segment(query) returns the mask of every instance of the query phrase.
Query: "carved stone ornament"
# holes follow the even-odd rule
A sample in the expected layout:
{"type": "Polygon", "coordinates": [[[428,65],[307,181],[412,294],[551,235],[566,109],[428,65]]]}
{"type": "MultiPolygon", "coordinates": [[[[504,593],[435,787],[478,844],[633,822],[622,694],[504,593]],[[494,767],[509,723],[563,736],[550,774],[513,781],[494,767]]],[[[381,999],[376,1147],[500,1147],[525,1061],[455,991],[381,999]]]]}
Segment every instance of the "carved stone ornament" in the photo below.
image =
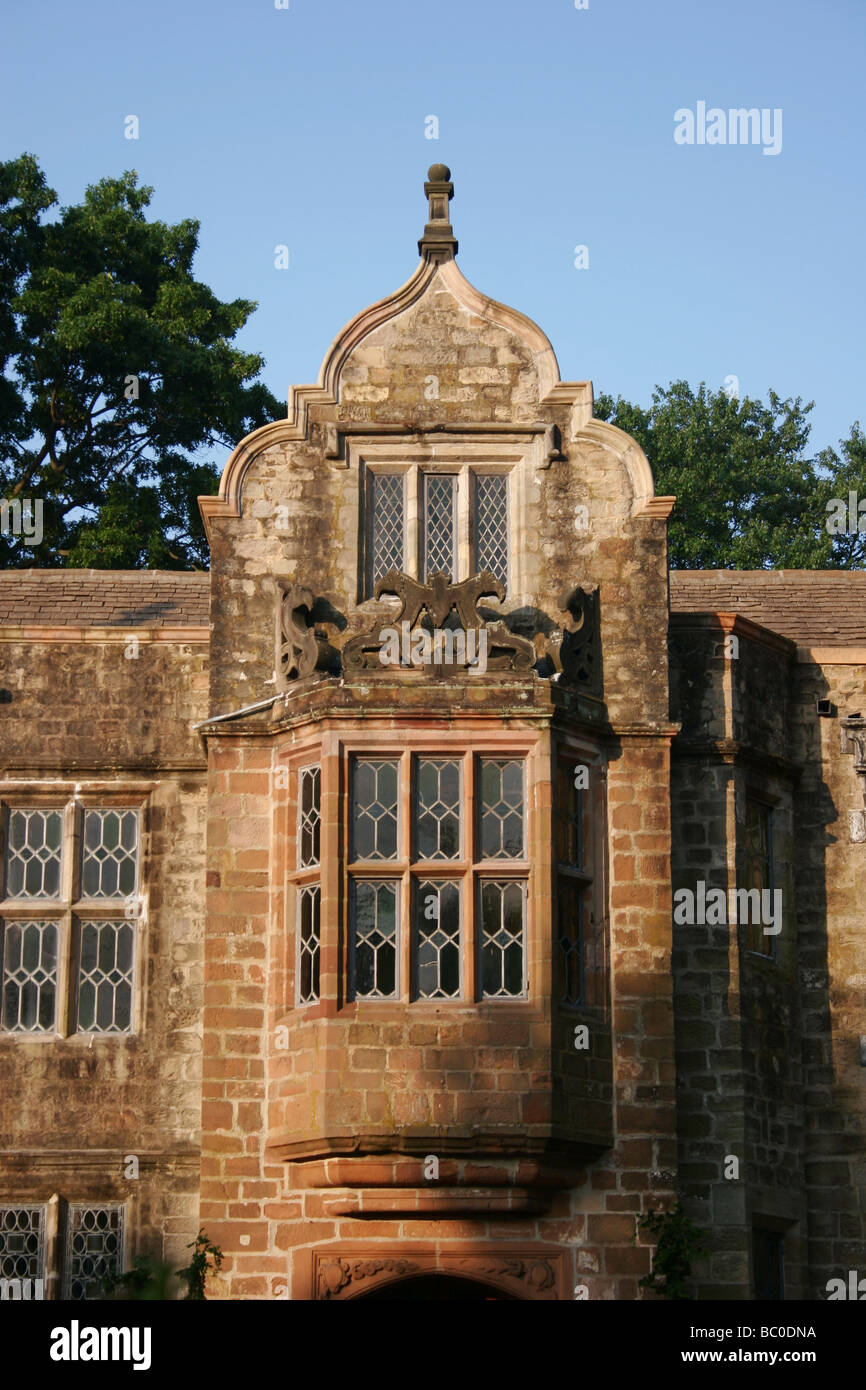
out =
{"type": "Polygon", "coordinates": [[[504,1278],[519,1281],[527,1285],[536,1293],[541,1293],[554,1288],[556,1281],[553,1269],[548,1261],[543,1259],[527,1260],[504,1257],[500,1258],[481,1259],[477,1258],[458,1261],[458,1267],[467,1271],[477,1278],[483,1275],[494,1278],[504,1278]]]}
{"type": "Polygon", "coordinates": [[[559,601],[559,608],[571,617],[571,625],[563,624],[562,639],[558,646],[549,643],[549,653],[563,683],[596,690],[598,685],[597,653],[598,649],[598,620],[599,606],[597,589],[587,591],[579,586],[565,591],[559,601]]]}
{"type": "Polygon", "coordinates": [[[388,1274],[402,1276],[416,1272],[420,1266],[412,1262],[400,1259],[333,1259],[322,1263],[318,1270],[318,1298],[324,1300],[334,1298],[347,1286],[381,1274],[388,1274]]]}
{"type": "Polygon", "coordinates": [[[342,1300],[403,1278],[425,1275],[451,1275],[488,1283],[519,1298],[553,1300],[557,1298],[557,1276],[554,1265],[558,1257],[551,1259],[507,1252],[470,1254],[443,1251],[436,1255],[420,1254],[414,1259],[368,1256],[324,1257],[317,1263],[315,1277],[316,1298],[320,1300],[342,1300]]]}
{"type": "Polygon", "coordinates": [[[311,675],[316,671],[334,671],[339,654],[329,643],[325,631],[312,628],[312,616],[315,600],[311,591],[294,583],[278,580],[276,677],[279,690],[288,689],[292,681],[311,675]]]}
{"type": "Polygon", "coordinates": [[[435,572],[425,585],[398,571],[389,571],[375,585],[376,599],[387,593],[401,599],[401,611],[393,617],[379,618],[370,630],[349,640],[342,649],[344,670],[379,674],[412,665],[428,670],[450,665],[468,672],[489,670],[531,670],[537,656],[533,643],[510,632],[503,621],[488,626],[476,609],[480,598],[491,596],[504,600],[504,585],[487,571],[455,584],[446,572],[435,572]],[[455,609],[460,627],[444,627],[455,609]],[[427,625],[420,625],[421,614],[427,614],[427,625]]]}

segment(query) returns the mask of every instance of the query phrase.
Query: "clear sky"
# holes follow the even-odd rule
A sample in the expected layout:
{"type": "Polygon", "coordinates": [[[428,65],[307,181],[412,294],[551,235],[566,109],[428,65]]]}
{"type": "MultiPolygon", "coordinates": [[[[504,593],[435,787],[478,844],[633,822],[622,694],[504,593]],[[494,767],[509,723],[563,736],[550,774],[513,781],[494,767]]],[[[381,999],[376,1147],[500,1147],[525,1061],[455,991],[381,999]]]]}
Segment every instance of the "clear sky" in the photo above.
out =
{"type": "Polygon", "coordinates": [[[345,320],[404,282],[415,268],[426,208],[422,185],[430,162],[448,163],[455,183],[452,215],[463,273],[482,291],[531,315],[552,339],[563,376],[648,404],[653,385],[680,377],[718,387],[736,375],[741,393],[814,398],[812,446],[835,444],[856,418],[864,424],[866,0],[591,0],[581,11],[569,0],[289,0],[286,10],[267,0],[3,0],[0,158],[32,151],[63,202],[79,201],[86,184],[133,167],[155,190],[151,214],[172,221],[195,216],[202,224],[195,272],[223,298],[250,297],[260,304],[238,342],[266,356],[265,380],[284,399],[289,382],[315,381],[325,351],[345,320]],[[775,122],[763,144],[678,144],[674,112],[757,107],[775,122]],[[275,246],[289,247],[289,269],[275,269],[275,246]],[[139,118],[139,140],[124,138],[128,115],[139,118]],[[577,245],[588,247],[588,269],[574,268],[577,245]]]}

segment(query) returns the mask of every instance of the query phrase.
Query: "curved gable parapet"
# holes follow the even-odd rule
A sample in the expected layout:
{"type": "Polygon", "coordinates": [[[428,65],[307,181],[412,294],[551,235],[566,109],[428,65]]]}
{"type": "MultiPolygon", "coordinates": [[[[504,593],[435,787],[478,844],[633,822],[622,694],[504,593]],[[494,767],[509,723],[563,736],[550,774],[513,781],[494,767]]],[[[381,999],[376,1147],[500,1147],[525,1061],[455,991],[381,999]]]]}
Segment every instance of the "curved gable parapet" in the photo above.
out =
{"type": "Polygon", "coordinates": [[[461,273],[454,258],[457,247],[446,209],[453,190],[448,169],[436,164],[425,187],[430,199],[430,218],[419,246],[422,258],[410,278],[394,292],[362,310],[345,325],[326,352],[316,384],[289,388],[287,416],[253,431],[237,445],[222,474],[218,495],[198,498],[206,530],[215,517],[241,517],[244,478],[259,455],[275,445],[309,440],[311,423],[324,426],[323,457],[337,458],[341,427],[414,433],[440,429],[537,429],[546,425],[551,434],[548,458],[556,457],[558,430],[552,421],[567,412],[562,431],[573,443],[583,442],[615,454],[631,481],[631,515],[668,516],[673,500],[655,497],[651,468],[639,444],[617,427],[592,417],[592,390],[589,382],[562,382],[554,349],[543,330],[524,314],[481,293],[461,273]]]}
{"type": "Polygon", "coordinates": [[[575,441],[584,440],[613,453],[626,469],[631,482],[633,494],[631,516],[641,515],[664,518],[668,517],[676,500],[673,496],[661,497],[656,496],[652,469],[645,453],[638,443],[622,429],[608,422],[593,417],[579,428],[572,436],[575,441]]]}
{"type": "Polygon", "coordinates": [[[440,276],[456,300],[471,312],[506,331],[525,345],[529,351],[536,369],[539,389],[539,401],[543,400],[560,381],[559,367],[553,347],[543,330],[531,319],[517,310],[483,295],[463,275],[455,260],[445,262],[440,269],[440,276]]]}

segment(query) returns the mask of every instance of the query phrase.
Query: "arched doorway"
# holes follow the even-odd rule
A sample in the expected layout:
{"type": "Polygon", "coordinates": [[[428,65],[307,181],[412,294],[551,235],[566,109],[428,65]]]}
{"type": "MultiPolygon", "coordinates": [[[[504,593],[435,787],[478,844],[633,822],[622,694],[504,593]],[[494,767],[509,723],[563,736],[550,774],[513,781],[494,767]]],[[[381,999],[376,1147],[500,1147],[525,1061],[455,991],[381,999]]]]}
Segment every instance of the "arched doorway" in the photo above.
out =
{"type": "Polygon", "coordinates": [[[447,1300],[516,1301],[513,1296],[492,1285],[474,1279],[459,1277],[449,1274],[429,1274],[392,1281],[358,1297],[370,1300],[447,1300]]]}

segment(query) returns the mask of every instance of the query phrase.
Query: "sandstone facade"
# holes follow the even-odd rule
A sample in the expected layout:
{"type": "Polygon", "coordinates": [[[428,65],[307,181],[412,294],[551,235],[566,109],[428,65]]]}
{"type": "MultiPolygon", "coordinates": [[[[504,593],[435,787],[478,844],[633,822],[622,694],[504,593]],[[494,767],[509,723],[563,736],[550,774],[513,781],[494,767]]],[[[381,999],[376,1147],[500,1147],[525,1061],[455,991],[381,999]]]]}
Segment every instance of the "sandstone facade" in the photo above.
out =
{"type": "Polygon", "coordinates": [[[679,1194],[711,1245],[695,1272],[699,1297],[824,1297],[826,1280],[865,1266],[863,914],[855,886],[862,869],[866,626],[859,575],[668,575],[665,523],[674,499],[654,497],[650,467],[634,440],[593,417],[590,383],[561,383],[552,347],[534,323],[479,294],[456,268],[448,170],[434,165],[419,268],[402,289],[352,320],[330,349],[317,386],[293,390],[287,417],[246,438],[228,461],[218,498],[201,499],[213,550],[210,576],[6,573],[0,580],[4,681],[2,787],[6,852],[0,1192],[8,1255],[40,1266],[54,1295],[93,1292],[79,1231],[94,1222],[96,1261],[148,1250],[176,1261],[200,1222],[227,1255],[215,1296],[339,1300],[360,1297],[638,1298],[653,1248],[635,1220],[679,1194]],[[780,894],[779,931],[678,916],[674,897],[748,887],[780,894]],[[489,662],[381,660],[383,631],[409,639],[432,630],[482,641],[489,662]],[[131,976],[119,958],[91,960],[97,935],[135,952],[131,976]],[[52,923],[58,960],[24,961],[28,951],[52,923]],[[92,981],[114,998],[114,1015],[88,1013],[92,981]],[[133,811],[135,847],[118,847],[117,814],[133,811]]]}

